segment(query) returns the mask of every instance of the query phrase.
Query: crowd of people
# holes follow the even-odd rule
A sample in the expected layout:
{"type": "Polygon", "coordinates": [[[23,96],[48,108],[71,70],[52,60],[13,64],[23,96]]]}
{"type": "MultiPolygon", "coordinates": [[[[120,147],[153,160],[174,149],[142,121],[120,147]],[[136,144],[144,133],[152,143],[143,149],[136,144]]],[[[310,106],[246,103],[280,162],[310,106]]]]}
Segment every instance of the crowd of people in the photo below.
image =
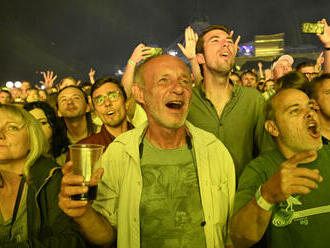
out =
{"type": "Polygon", "coordinates": [[[315,62],[302,62],[293,69],[294,60],[291,55],[285,54],[275,59],[270,68],[265,68],[260,61],[257,69],[241,72],[234,71],[235,59],[239,47],[240,35],[234,40],[234,32],[223,25],[211,25],[197,35],[191,27],[185,28],[185,44],[178,44],[189,65],[177,57],[166,54],[154,56],[152,48],[141,44],[137,45],[127,62],[125,73],[121,79],[109,76],[95,80],[96,70],[89,70],[89,82],[82,82],[71,77],[61,78],[57,83],[57,76],[51,70],[42,74],[45,91],[24,80],[20,88],[1,88],[0,94],[0,248],[21,247],[142,247],[200,247],[327,247],[330,240],[327,227],[330,223],[330,200],[328,193],[330,181],[330,27],[323,18],[324,33],[317,35],[324,49],[315,62]],[[88,189],[82,176],[73,174],[68,148],[70,144],[99,144],[104,146],[104,152],[88,186],[98,186],[96,201],[74,200],[71,196],[86,193],[88,189]]]}

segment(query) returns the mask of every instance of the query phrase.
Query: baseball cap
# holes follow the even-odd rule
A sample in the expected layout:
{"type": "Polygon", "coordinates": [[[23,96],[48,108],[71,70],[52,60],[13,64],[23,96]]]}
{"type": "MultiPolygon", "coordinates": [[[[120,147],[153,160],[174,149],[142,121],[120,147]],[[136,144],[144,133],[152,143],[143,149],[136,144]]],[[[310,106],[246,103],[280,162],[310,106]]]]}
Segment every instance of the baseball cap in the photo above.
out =
{"type": "Polygon", "coordinates": [[[283,60],[289,61],[288,62],[292,65],[294,62],[294,60],[292,56],[290,55],[284,54],[286,55],[283,55],[281,56],[272,63],[271,70],[273,70],[278,63],[283,60]]]}

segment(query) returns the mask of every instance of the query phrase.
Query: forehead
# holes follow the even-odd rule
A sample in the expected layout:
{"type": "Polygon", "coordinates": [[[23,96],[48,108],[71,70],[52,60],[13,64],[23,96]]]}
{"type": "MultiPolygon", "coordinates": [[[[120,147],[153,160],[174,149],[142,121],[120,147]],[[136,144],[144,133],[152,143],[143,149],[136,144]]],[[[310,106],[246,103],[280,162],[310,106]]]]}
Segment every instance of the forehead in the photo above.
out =
{"type": "Polygon", "coordinates": [[[98,88],[93,92],[93,97],[97,97],[96,96],[105,94],[111,91],[119,91],[117,90],[121,91],[117,84],[110,82],[106,82],[108,83],[105,83],[98,88]]]}
{"type": "Polygon", "coordinates": [[[288,60],[284,59],[281,60],[276,64],[275,69],[280,67],[287,66],[292,66],[290,62],[288,60]]]}
{"type": "Polygon", "coordinates": [[[206,42],[213,38],[213,37],[226,38],[232,39],[229,34],[224,31],[219,29],[215,29],[210,31],[204,35],[204,42],[206,42]]]}
{"type": "Polygon", "coordinates": [[[0,109],[0,116],[4,117],[2,118],[0,118],[0,123],[12,122],[23,123],[23,118],[21,116],[17,116],[8,110],[2,109],[0,109]]]}
{"type": "Polygon", "coordinates": [[[0,91],[0,95],[2,95],[9,96],[9,92],[4,91],[0,91]]]}
{"type": "Polygon", "coordinates": [[[82,94],[81,90],[78,89],[73,87],[70,87],[65,89],[59,94],[59,98],[61,97],[75,95],[79,95],[83,97],[83,92],[82,94]]]}
{"type": "Polygon", "coordinates": [[[289,90],[284,90],[279,93],[274,100],[273,106],[276,112],[281,112],[285,111],[288,107],[295,105],[302,105],[309,104],[310,100],[307,95],[303,92],[299,90],[293,89],[287,89],[289,90]]]}
{"type": "Polygon", "coordinates": [[[46,118],[46,116],[43,110],[39,108],[36,108],[29,111],[29,113],[31,113],[36,119],[45,118],[46,118]]]}
{"type": "Polygon", "coordinates": [[[322,81],[319,85],[318,89],[321,90],[329,90],[330,88],[330,79],[326,79],[322,81]]]}
{"type": "Polygon", "coordinates": [[[244,74],[243,73],[242,77],[252,77],[256,78],[257,77],[253,74],[249,72],[244,74]]]}
{"type": "Polygon", "coordinates": [[[177,58],[176,57],[164,55],[165,56],[160,56],[156,58],[155,58],[145,65],[143,72],[144,78],[145,79],[154,79],[163,75],[172,75],[189,77],[190,79],[190,72],[187,66],[184,62],[177,58]]]}

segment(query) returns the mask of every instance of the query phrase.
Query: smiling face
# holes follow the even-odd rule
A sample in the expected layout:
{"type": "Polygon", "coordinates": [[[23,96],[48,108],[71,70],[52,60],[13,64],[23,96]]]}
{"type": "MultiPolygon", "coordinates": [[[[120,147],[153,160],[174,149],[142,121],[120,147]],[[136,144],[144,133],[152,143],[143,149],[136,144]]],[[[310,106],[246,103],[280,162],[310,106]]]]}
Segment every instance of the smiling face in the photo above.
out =
{"type": "Polygon", "coordinates": [[[320,130],[319,120],[316,113],[313,108],[313,103],[306,94],[299,90],[293,89],[288,89],[280,92],[273,100],[273,107],[275,111],[275,128],[271,131],[267,130],[276,138],[277,143],[282,151],[286,154],[292,155],[303,151],[320,149],[322,145],[320,130]]]}
{"type": "Polygon", "coordinates": [[[149,125],[159,126],[171,129],[177,129],[183,126],[187,116],[192,92],[192,84],[189,69],[181,60],[175,57],[167,55],[162,55],[149,61],[144,65],[143,74],[144,87],[139,88],[141,98],[136,99],[143,104],[148,117],[149,125]]]}
{"type": "Polygon", "coordinates": [[[94,91],[92,96],[93,100],[94,106],[95,111],[99,117],[102,121],[104,125],[111,127],[117,127],[121,125],[126,119],[126,114],[125,101],[122,93],[119,87],[114,83],[109,82],[105,83],[94,91]],[[115,97],[112,97],[113,93],[115,97]]]}
{"type": "Polygon", "coordinates": [[[226,74],[229,74],[234,65],[235,61],[235,56],[236,56],[233,42],[232,37],[224,31],[219,29],[215,29],[210,31],[204,35],[203,39],[204,41],[203,45],[204,49],[204,53],[198,53],[197,56],[198,62],[203,65],[204,71],[214,71],[226,74]]]}
{"type": "Polygon", "coordinates": [[[60,92],[58,96],[58,109],[59,115],[64,117],[65,118],[73,118],[80,117],[85,115],[87,110],[88,110],[88,106],[85,99],[83,93],[78,89],[73,87],[69,87],[60,92]]]}
{"type": "Polygon", "coordinates": [[[0,116],[3,118],[0,118],[0,164],[6,164],[10,163],[14,161],[17,162],[19,161],[24,163],[24,160],[28,153],[30,147],[29,142],[29,137],[27,129],[23,121],[18,118],[16,118],[11,114],[7,111],[3,110],[0,110],[0,116]]]}

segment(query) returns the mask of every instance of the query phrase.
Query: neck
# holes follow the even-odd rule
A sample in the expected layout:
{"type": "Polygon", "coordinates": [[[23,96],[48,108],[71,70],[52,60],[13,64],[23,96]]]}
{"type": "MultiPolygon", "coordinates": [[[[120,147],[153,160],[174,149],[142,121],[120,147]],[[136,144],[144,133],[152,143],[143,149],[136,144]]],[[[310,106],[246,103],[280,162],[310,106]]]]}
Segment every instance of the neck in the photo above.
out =
{"type": "Polygon", "coordinates": [[[146,138],[155,146],[162,149],[173,149],[181,147],[185,145],[186,145],[186,134],[185,127],[183,126],[177,129],[173,129],[157,126],[149,125],[146,135],[146,138]]]}
{"type": "Polygon", "coordinates": [[[230,83],[229,74],[227,75],[212,73],[210,73],[210,72],[206,74],[204,78],[204,84],[205,92],[208,94],[222,94],[227,91],[229,90],[231,91],[232,90],[232,86],[230,83]]]}
{"type": "Polygon", "coordinates": [[[115,127],[107,125],[105,125],[106,130],[112,135],[115,137],[116,137],[125,132],[126,132],[128,127],[128,122],[127,124],[126,118],[120,125],[115,127]]]}
{"type": "Polygon", "coordinates": [[[84,138],[88,136],[87,124],[87,120],[85,115],[80,117],[74,118],[66,118],[64,119],[65,121],[68,133],[69,136],[75,139],[80,137],[84,138]]]}
{"type": "Polygon", "coordinates": [[[4,185],[2,186],[9,185],[14,185],[18,183],[21,177],[19,176],[24,173],[24,158],[23,160],[15,161],[10,161],[10,163],[1,163],[0,166],[0,170],[1,178],[2,182],[0,184],[4,185]]]}
{"type": "Polygon", "coordinates": [[[318,113],[319,118],[321,127],[321,132],[322,136],[327,137],[325,138],[330,139],[330,118],[326,118],[325,116],[320,113],[318,113]]]}

